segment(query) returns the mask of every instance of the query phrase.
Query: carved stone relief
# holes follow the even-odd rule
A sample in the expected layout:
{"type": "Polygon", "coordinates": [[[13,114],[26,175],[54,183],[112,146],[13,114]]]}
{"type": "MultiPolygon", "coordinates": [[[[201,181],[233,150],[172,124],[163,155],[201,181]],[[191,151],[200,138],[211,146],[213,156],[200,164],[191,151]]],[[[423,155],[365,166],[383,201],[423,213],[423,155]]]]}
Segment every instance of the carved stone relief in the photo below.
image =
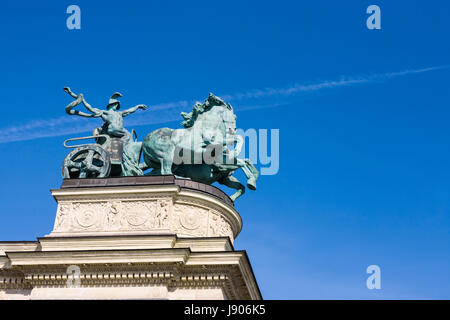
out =
{"type": "Polygon", "coordinates": [[[211,236],[228,236],[232,240],[234,239],[233,234],[233,232],[229,222],[226,221],[222,215],[218,212],[214,210],[211,210],[210,214],[209,225],[208,235],[211,236]]]}
{"type": "Polygon", "coordinates": [[[177,232],[194,236],[206,236],[207,227],[207,223],[209,212],[208,210],[203,208],[190,205],[180,204],[176,204],[174,210],[174,231],[177,232]]]}
{"type": "Polygon", "coordinates": [[[213,206],[209,206],[199,201],[188,201],[184,200],[174,204],[172,197],[153,198],[135,199],[130,198],[114,199],[100,199],[61,201],[58,206],[57,215],[53,232],[61,233],[94,232],[122,232],[162,230],[166,230],[176,234],[188,236],[201,237],[209,236],[214,237],[227,236],[234,240],[232,225],[226,212],[222,212],[213,206]]]}

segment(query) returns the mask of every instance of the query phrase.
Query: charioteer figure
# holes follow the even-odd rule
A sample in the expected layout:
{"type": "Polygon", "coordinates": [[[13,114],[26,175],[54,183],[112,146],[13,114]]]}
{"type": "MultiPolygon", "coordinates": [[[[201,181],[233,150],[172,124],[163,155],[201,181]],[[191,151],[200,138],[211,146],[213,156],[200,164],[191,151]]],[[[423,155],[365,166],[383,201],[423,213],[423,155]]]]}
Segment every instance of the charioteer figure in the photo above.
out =
{"type": "MultiPolygon", "coordinates": [[[[109,159],[111,166],[107,175],[116,176],[130,176],[143,175],[142,171],[139,167],[139,163],[141,148],[141,142],[133,141],[133,135],[123,127],[123,118],[135,112],[139,109],[147,110],[147,105],[140,104],[123,111],[119,111],[121,105],[118,99],[123,95],[117,92],[110,98],[105,110],[92,107],[86,100],[82,94],[75,94],[67,86],[63,90],[75,99],[65,109],[67,114],[93,118],[101,118],[104,122],[103,126],[96,128],[93,132],[93,136],[89,137],[70,139],[68,141],[94,138],[97,144],[108,153],[109,159]],[[81,102],[90,113],[83,112],[75,109],[81,102]]],[[[86,144],[87,156],[83,159],[83,155],[75,151],[71,160],[66,157],[68,169],[65,174],[63,169],[63,177],[69,178],[77,174],[81,177],[98,177],[100,167],[91,162],[95,162],[105,168],[108,166],[102,159],[103,155],[93,148],[89,149],[86,144]]]]}

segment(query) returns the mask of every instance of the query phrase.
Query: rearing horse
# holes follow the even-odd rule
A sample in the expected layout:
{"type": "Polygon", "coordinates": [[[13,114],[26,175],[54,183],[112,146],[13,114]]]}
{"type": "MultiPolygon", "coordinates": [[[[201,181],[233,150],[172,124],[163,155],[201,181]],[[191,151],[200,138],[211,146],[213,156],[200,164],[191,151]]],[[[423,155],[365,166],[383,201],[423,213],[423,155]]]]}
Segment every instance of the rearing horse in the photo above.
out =
{"type": "Polygon", "coordinates": [[[231,106],[211,93],[203,104],[195,103],[192,113],[182,113],[184,129],[177,129],[163,128],[155,130],[146,136],[142,144],[142,149],[145,165],[142,169],[153,168],[149,175],[160,174],[174,174],[181,177],[189,178],[195,181],[209,184],[218,182],[238,191],[230,197],[233,201],[245,192],[245,188],[233,175],[234,171],[241,168],[247,177],[247,186],[252,190],[256,190],[256,181],[259,175],[258,171],[248,159],[237,159],[243,144],[243,138],[236,134],[236,117],[231,106]],[[233,151],[227,147],[236,145],[233,151]]]}

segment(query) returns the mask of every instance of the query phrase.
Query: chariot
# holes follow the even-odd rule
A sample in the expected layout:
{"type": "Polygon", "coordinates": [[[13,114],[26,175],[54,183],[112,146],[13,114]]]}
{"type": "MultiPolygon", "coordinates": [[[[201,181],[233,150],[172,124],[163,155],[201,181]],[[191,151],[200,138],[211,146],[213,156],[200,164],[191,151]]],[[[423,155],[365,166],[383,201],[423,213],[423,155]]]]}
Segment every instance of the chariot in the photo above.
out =
{"type": "Polygon", "coordinates": [[[99,135],[76,138],[68,139],[64,141],[64,147],[73,149],[65,158],[63,162],[62,171],[63,178],[98,178],[107,177],[113,175],[120,175],[121,170],[123,146],[123,141],[121,138],[111,137],[105,134],[99,134],[99,135]],[[88,144],[68,145],[66,144],[71,141],[88,140],[86,139],[95,139],[95,143],[88,144]]]}

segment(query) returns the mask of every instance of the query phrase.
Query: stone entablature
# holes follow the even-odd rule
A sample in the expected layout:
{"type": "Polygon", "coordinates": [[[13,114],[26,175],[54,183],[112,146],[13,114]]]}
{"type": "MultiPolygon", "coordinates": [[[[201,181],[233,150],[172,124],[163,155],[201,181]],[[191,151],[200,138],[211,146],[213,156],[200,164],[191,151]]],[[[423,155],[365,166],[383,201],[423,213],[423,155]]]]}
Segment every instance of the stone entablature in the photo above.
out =
{"type": "Polygon", "coordinates": [[[37,242],[17,243],[0,242],[0,256],[5,262],[0,268],[0,299],[143,299],[262,299],[247,256],[244,251],[235,251],[227,237],[213,238],[179,238],[174,235],[136,235],[122,236],[74,237],[49,237],[39,238],[37,242]],[[67,288],[67,268],[72,265],[80,266],[80,287],[76,288],[67,288]]]}

